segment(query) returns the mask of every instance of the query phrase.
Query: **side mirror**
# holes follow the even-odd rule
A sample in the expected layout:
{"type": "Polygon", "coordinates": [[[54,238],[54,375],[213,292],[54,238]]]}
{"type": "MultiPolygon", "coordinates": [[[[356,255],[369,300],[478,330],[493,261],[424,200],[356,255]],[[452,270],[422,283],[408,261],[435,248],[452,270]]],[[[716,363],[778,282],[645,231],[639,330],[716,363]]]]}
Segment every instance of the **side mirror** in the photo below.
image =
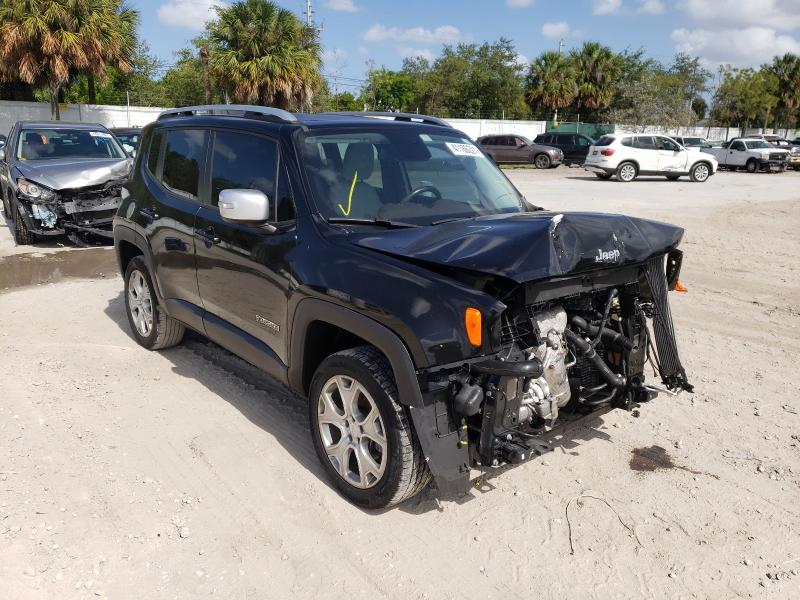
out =
{"type": "Polygon", "coordinates": [[[5,162],[6,160],[6,154],[5,149],[4,147],[0,147],[0,162],[5,162]]]}
{"type": "Polygon", "coordinates": [[[0,134],[0,148],[4,147],[6,145],[7,141],[7,136],[0,134]]]}
{"type": "MultiPolygon", "coordinates": [[[[261,190],[245,189],[227,189],[220,192],[218,207],[223,220],[233,223],[241,223],[253,225],[265,225],[269,217],[269,199],[261,190]]],[[[274,232],[274,227],[268,226],[274,232]]]]}

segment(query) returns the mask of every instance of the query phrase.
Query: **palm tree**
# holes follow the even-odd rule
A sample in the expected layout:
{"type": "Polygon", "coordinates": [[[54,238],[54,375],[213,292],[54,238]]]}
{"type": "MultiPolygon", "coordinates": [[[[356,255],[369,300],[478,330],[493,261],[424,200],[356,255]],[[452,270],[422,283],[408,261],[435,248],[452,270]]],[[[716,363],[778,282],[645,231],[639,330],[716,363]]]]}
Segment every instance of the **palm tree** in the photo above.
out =
{"type": "Polygon", "coordinates": [[[573,50],[570,57],[574,64],[578,75],[577,106],[595,112],[603,110],[609,107],[613,99],[617,83],[621,75],[621,62],[618,56],[608,48],[596,42],[586,42],[579,51],[573,50]]]}
{"type": "Polygon", "coordinates": [[[556,112],[561,108],[571,105],[576,96],[578,89],[576,79],[577,75],[572,62],[566,57],[555,51],[547,51],[542,54],[530,65],[526,85],[526,98],[533,105],[544,106],[556,112]]]}
{"type": "Polygon", "coordinates": [[[791,53],[787,53],[782,56],[774,57],[772,65],[765,68],[774,74],[777,79],[778,110],[783,114],[785,127],[788,127],[797,121],[796,112],[800,107],[800,57],[791,53]]]}
{"type": "Polygon", "coordinates": [[[217,8],[218,19],[207,25],[212,46],[211,59],[212,67],[222,86],[228,88],[237,101],[273,106],[286,109],[301,106],[311,101],[315,91],[320,88],[322,80],[320,72],[321,52],[316,30],[307,26],[290,11],[278,7],[270,0],[240,0],[228,6],[217,8]]]}
{"type": "Polygon", "coordinates": [[[106,77],[106,68],[110,63],[123,70],[130,68],[129,59],[135,34],[137,13],[126,8],[122,0],[3,0],[0,4],[0,78],[11,81],[18,79],[37,87],[47,87],[51,93],[52,114],[56,120],[60,118],[58,102],[60,90],[73,74],[83,72],[104,81],[106,77]]]}

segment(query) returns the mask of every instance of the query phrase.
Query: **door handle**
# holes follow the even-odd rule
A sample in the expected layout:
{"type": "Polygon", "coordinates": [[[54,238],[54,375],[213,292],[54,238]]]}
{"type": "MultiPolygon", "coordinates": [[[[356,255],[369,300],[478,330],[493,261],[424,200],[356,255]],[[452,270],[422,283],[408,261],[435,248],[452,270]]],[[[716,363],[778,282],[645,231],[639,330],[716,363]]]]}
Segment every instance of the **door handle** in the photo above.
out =
{"type": "Polygon", "coordinates": [[[204,229],[200,230],[195,230],[195,234],[199,237],[204,240],[207,245],[218,244],[221,242],[220,238],[215,235],[214,228],[211,226],[209,226],[204,229]]]}

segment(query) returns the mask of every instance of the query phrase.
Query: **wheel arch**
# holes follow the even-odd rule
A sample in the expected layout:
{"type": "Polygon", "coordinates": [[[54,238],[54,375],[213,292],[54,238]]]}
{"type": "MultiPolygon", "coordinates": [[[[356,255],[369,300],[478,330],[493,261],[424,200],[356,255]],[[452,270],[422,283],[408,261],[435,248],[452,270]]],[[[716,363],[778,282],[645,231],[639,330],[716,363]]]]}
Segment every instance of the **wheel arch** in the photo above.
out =
{"type": "Polygon", "coordinates": [[[327,356],[341,350],[362,345],[372,345],[385,355],[391,366],[397,386],[401,403],[410,406],[422,406],[422,397],[411,355],[399,336],[383,325],[350,309],[317,298],[307,298],[299,302],[294,314],[290,336],[288,379],[289,385],[293,390],[306,395],[316,368],[327,356]]]}
{"type": "Polygon", "coordinates": [[[152,254],[151,250],[144,237],[129,227],[118,225],[113,228],[114,240],[114,245],[120,274],[123,278],[128,265],[133,258],[141,255],[150,273],[150,276],[154,290],[159,300],[163,303],[163,297],[160,290],[155,271],[152,254]]]}

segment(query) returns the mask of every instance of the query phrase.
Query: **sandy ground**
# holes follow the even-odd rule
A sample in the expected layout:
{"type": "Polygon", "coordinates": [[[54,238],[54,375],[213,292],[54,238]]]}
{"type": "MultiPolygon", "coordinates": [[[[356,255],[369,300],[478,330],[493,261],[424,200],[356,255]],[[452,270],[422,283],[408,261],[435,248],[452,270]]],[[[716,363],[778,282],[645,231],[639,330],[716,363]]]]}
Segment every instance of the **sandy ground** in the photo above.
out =
{"type": "MultiPolygon", "coordinates": [[[[704,185],[656,180],[622,184],[598,181],[573,168],[547,172],[512,170],[510,176],[532,201],[552,208],[619,211],[671,221],[687,227],[683,278],[690,293],[672,297],[680,345],[696,394],[657,398],[636,413],[613,411],[587,419],[554,436],[556,451],[539,460],[500,472],[462,499],[438,499],[432,490],[396,509],[367,513],[348,504],[329,486],[313,451],[302,401],[234,357],[199,338],[160,354],[139,349],[128,333],[121,296],[122,283],[104,250],[69,250],[95,262],[84,270],[51,265],[65,256],[0,258],[0,373],[0,599],[73,599],[314,598],[482,599],[491,598],[800,598],[800,425],[796,351],[800,342],[800,175],[719,174],[704,185]],[[665,448],[664,467],[649,472],[632,469],[633,450],[655,446],[665,448]]],[[[2,229],[0,248],[18,253],[2,229]]]]}

